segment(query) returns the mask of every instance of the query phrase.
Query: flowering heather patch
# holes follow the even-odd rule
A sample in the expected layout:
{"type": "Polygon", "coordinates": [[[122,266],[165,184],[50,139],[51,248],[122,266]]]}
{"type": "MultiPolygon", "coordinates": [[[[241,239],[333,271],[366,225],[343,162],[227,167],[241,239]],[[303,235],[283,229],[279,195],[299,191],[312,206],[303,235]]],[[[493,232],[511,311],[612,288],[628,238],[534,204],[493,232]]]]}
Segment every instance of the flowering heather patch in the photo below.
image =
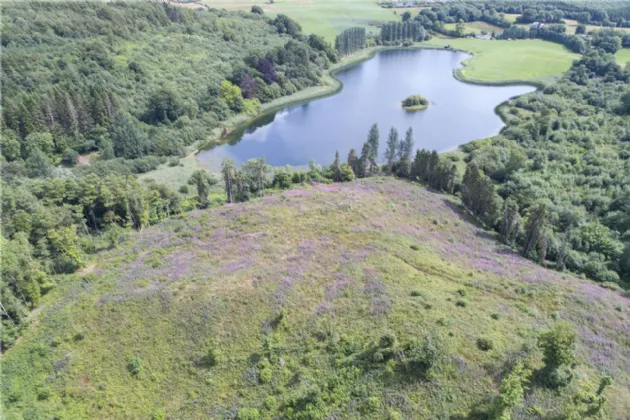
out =
{"type": "MultiPolygon", "coordinates": [[[[151,418],[157,406],[171,418],[236,417],[242,407],[256,408],[264,416],[290,403],[278,389],[307,390],[329,402],[334,400],[324,384],[342,384],[350,395],[377,389],[382,408],[373,418],[387,418],[389,408],[409,418],[422,418],[428,413],[462,414],[496,391],[498,374],[504,372],[505,364],[536,342],[536,334],[564,319],[576,330],[580,375],[595,380],[606,373],[614,377],[615,385],[606,391],[611,418],[622,418],[630,409],[630,300],[589,281],[543,268],[519,255],[470,222],[454,198],[432,193],[420,186],[393,179],[375,178],[348,183],[308,187],[239,204],[195,212],[190,217],[165,221],[134,235],[116,249],[99,254],[99,263],[91,274],[62,281],[46,296],[36,322],[4,357],[3,395],[12,395],[11,377],[19,374],[30,379],[19,387],[22,407],[44,407],[47,413],[68,413],[67,418],[151,418]],[[449,342],[449,371],[432,382],[397,380],[398,369],[383,382],[385,364],[373,364],[356,376],[357,355],[390,331],[402,345],[423,338],[426,331],[434,331],[449,342]],[[143,359],[143,372],[131,380],[125,361],[134,354],[143,359]],[[64,368],[51,376],[52,365],[36,359],[41,352],[53,362],[72,355],[64,368]],[[492,350],[482,351],[475,345],[479,336],[493,340],[492,350]],[[210,350],[220,351],[220,362],[211,367],[204,363],[210,350]],[[48,400],[38,397],[42,389],[50,390],[48,400]],[[262,369],[270,382],[259,380],[262,369]]],[[[545,413],[560,413],[566,402],[548,393],[529,393],[527,405],[541,407],[545,413]]],[[[365,403],[357,396],[328,409],[326,416],[351,417],[365,403]]],[[[272,416],[284,418],[278,410],[272,416]]]]}
{"type": "Polygon", "coordinates": [[[250,261],[242,260],[237,260],[239,261],[235,261],[225,264],[222,269],[226,272],[231,274],[238,270],[241,270],[248,267],[251,263],[250,261]]]}
{"type": "Polygon", "coordinates": [[[386,314],[389,310],[392,303],[387,294],[387,289],[384,283],[374,275],[374,268],[367,268],[365,271],[366,280],[364,288],[364,292],[370,299],[370,313],[373,315],[377,315],[386,314]]]}
{"type": "Polygon", "coordinates": [[[273,298],[274,306],[276,310],[283,308],[287,304],[287,300],[292,288],[294,281],[291,277],[285,277],[278,286],[275,291],[273,298]]]}
{"type": "Polygon", "coordinates": [[[354,284],[354,281],[344,273],[339,272],[334,275],[335,279],[333,282],[326,284],[326,294],[324,300],[317,309],[317,314],[320,315],[326,313],[332,312],[334,305],[334,300],[343,294],[345,290],[354,284]]]}
{"type": "Polygon", "coordinates": [[[308,196],[313,195],[313,191],[311,190],[306,190],[295,189],[291,190],[288,190],[283,192],[284,195],[289,196],[308,196]]]}

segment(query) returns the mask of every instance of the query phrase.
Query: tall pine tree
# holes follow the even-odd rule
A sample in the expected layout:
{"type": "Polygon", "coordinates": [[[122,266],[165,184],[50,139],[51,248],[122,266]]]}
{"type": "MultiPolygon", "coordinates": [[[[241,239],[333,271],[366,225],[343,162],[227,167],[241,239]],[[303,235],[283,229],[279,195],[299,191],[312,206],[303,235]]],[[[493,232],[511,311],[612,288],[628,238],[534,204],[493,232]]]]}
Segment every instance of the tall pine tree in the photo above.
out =
{"type": "Polygon", "coordinates": [[[388,137],[387,145],[384,157],[387,164],[386,168],[388,173],[391,173],[396,157],[398,142],[398,132],[393,126],[390,130],[388,137]]]}
{"type": "Polygon", "coordinates": [[[371,153],[370,144],[366,141],[363,146],[361,154],[358,165],[358,177],[362,178],[366,177],[370,174],[371,166],[371,153]]]}
{"type": "Polygon", "coordinates": [[[353,147],[349,152],[348,156],[347,161],[348,166],[351,168],[355,176],[358,177],[359,175],[359,162],[357,154],[355,149],[353,147]]]}
{"type": "Polygon", "coordinates": [[[380,137],[378,127],[375,122],[371,127],[369,132],[367,141],[369,144],[371,153],[370,157],[375,163],[378,159],[379,137],[380,137]]]}

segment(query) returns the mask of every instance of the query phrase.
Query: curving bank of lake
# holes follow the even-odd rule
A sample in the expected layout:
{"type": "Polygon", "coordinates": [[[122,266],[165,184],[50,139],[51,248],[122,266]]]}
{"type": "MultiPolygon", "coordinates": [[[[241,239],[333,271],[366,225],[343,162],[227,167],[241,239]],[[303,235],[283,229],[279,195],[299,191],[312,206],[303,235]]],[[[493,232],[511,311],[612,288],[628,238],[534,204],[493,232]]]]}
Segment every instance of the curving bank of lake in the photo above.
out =
{"type": "Polygon", "coordinates": [[[523,85],[507,86],[484,86],[464,83],[453,78],[453,71],[461,66],[462,61],[470,58],[470,54],[443,50],[417,49],[413,50],[387,50],[379,52],[371,59],[341,72],[335,76],[345,85],[338,94],[301,105],[290,106],[277,112],[265,114],[230,134],[227,143],[199,153],[197,157],[200,164],[216,169],[224,157],[230,157],[238,164],[264,155],[268,163],[274,166],[293,165],[306,165],[312,157],[319,164],[328,164],[333,161],[335,153],[338,149],[344,159],[351,147],[360,150],[372,123],[378,123],[381,134],[381,156],[384,151],[387,134],[391,126],[396,127],[402,137],[409,126],[413,127],[416,147],[444,151],[473,140],[492,136],[498,133],[504,124],[494,110],[496,106],[509,99],[535,90],[532,86],[523,85]],[[422,112],[408,112],[400,108],[400,100],[417,91],[430,101],[430,106],[422,112]]]}

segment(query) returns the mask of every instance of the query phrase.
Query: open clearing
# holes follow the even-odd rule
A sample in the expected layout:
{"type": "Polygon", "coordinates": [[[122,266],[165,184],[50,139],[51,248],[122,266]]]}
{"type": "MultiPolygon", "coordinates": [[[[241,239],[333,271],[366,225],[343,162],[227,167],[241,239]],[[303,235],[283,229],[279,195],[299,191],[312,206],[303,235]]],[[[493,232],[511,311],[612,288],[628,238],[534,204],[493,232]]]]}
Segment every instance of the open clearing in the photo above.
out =
{"type": "Polygon", "coordinates": [[[627,63],[630,63],[630,51],[629,47],[624,49],[620,50],[616,53],[616,57],[617,61],[620,65],[623,65],[627,63]]]}
{"type": "MultiPolygon", "coordinates": [[[[589,32],[596,30],[611,29],[622,32],[630,32],[630,28],[612,28],[600,26],[590,25],[586,25],[586,31],[589,32]]],[[[576,29],[579,24],[576,20],[564,19],[567,29],[567,34],[575,34],[576,29]]]]}
{"type": "Polygon", "coordinates": [[[492,41],[473,39],[439,39],[433,38],[428,44],[439,46],[449,45],[453,48],[471,52],[475,54],[474,58],[466,62],[466,67],[461,71],[464,77],[481,81],[494,82],[509,80],[525,80],[540,79],[562,74],[570,68],[573,60],[579,58],[577,54],[571,52],[561,45],[541,40],[492,41]]]}
{"type": "MultiPolygon", "coordinates": [[[[467,34],[473,32],[478,34],[484,31],[489,34],[493,32],[499,33],[503,33],[503,28],[484,22],[478,21],[470,22],[465,23],[465,33],[467,34]]],[[[445,24],[444,27],[449,30],[456,30],[456,24],[445,24]]]]}

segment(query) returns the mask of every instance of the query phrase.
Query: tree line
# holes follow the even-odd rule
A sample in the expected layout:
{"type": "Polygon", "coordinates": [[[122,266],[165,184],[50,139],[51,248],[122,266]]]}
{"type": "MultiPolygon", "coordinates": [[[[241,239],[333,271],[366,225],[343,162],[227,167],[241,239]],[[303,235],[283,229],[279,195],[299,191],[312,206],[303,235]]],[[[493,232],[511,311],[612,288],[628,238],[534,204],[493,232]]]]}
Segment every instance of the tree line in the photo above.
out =
{"type": "Polygon", "coordinates": [[[335,38],[335,48],[338,54],[342,56],[346,56],[366,47],[366,31],[364,27],[352,27],[345,30],[335,38]]]}
{"type": "Polygon", "coordinates": [[[383,23],[381,27],[380,38],[382,42],[412,41],[414,42],[419,41],[424,41],[426,35],[426,31],[420,22],[414,21],[407,21],[403,22],[389,22],[383,23]]]}

